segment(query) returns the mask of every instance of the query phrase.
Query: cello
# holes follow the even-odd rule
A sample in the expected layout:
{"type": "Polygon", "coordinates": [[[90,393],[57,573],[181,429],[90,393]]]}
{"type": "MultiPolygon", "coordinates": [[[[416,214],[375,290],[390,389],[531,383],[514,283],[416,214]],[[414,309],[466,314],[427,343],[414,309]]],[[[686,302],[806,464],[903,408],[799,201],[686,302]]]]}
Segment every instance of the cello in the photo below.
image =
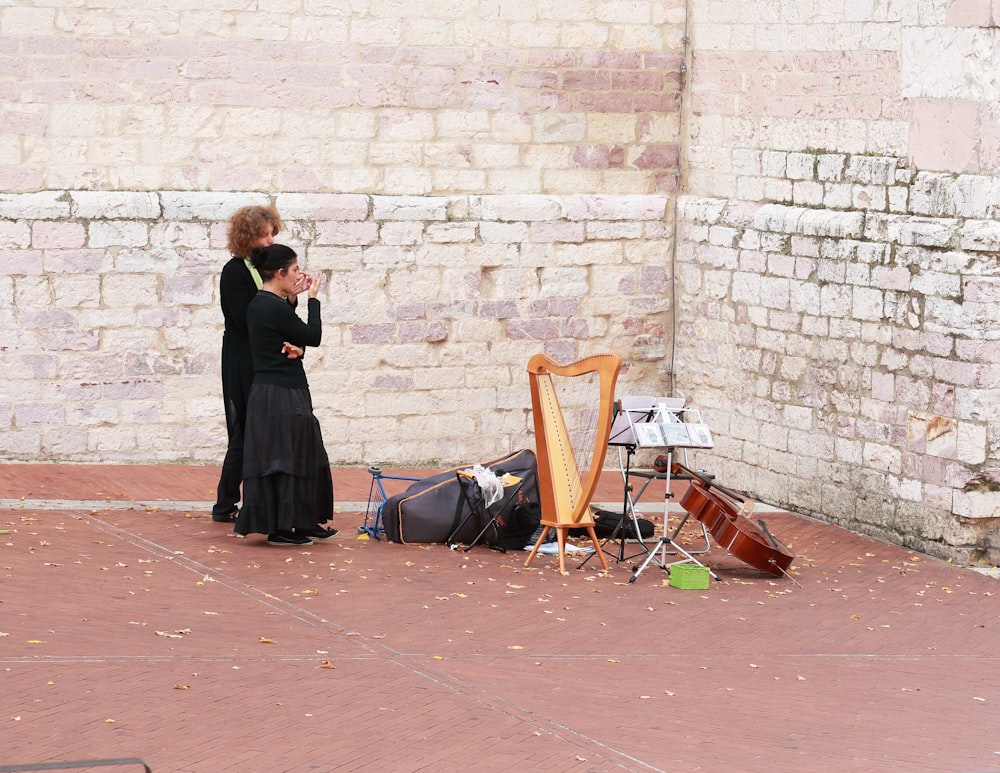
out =
{"type": "Polygon", "coordinates": [[[787,576],[794,554],[771,534],[764,522],[759,519],[753,520],[745,513],[745,508],[752,503],[677,462],[673,462],[672,469],[674,475],[682,474],[690,477],[690,486],[680,499],[680,506],[706,527],[718,544],[730,553],[754,568],[777,577],[787,576]],[[742,503],[741,507],[735,507],[734,502],[742,503]]]}

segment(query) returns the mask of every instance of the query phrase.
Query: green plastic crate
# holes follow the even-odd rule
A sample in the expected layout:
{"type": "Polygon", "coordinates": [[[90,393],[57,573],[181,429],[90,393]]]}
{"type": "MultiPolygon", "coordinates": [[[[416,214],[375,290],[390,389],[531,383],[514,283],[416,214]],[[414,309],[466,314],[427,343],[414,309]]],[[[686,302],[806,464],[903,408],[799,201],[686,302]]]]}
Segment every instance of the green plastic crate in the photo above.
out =
{"type": "Polygon", "coordinates": [[[669,585],[676,588],[694,590],[704,590],[709,588],[710,573],[707,567],[695,564],[675,564],[669,567],[669,585]]]}

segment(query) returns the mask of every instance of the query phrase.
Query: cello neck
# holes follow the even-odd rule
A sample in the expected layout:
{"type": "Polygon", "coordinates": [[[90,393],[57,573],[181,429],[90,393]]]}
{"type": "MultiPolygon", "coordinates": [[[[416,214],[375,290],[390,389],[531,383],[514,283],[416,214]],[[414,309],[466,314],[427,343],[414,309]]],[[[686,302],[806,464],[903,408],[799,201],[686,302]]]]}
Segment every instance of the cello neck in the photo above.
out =
{"type": "Polygon", "coordinates": [[[714,482],[714,478],[705,475],[692,470],[680,463],[675,461],[672,466],[674,474],[684,474],[700,484],[706,489],[713,489],[734,501],[742,504],[747,501],[746,498],[714,482]]]}

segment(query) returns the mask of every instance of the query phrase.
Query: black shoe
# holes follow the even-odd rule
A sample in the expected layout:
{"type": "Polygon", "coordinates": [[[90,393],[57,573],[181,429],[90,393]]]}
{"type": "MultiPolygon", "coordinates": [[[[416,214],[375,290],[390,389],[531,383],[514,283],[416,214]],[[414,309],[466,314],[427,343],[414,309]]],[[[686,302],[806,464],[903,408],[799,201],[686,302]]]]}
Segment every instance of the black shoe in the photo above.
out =
{"type": "Polygon", "coordinates": [[[313,540],[327,540],[339,534],[339,530],[331,528],[326,528],[318,525],[312,530],[299,533],[313,540]]]}
{"type": "Polygon", "coordinates": [[[273,534],[268,535],[267,544],[281,546],[302,546],[312,544],[312,540],[305,536],[289,532],[278,532],[273,534]]]}
{"type": "Polygon", "coordinates": [[[239,511],[236,507],[228,513],[218,514],[213,513],[212,518],[213,522],[228,523],[234,523],[237,519],[239,511]]]}

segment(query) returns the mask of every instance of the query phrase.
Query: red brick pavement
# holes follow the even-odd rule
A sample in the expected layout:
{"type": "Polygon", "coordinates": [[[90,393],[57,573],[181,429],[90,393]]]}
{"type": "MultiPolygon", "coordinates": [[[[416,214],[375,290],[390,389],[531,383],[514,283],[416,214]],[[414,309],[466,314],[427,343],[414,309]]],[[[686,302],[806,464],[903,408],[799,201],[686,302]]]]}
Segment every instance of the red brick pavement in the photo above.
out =
{"type": "MultiPolygon", "coordinates": [[[[0,465],[0,584],[0,764],[139,756],[157,773],[315,771],[976,771],[1000,769],[1000,613],[998,580],[788,512],[769,516],[770,528],[795,551],[794,582],[764,577],[715,547],[706,559],[723,579],[704,592],[665,587],[666,573],[652,565],[631,585],[628,562],[603,575],[595,562],[560,576],[553,558],[540,556],[525,570],[523,553],[500,554],[480,546],[465,554],[439,545],[398,545],[358,539],[358,508],[347,505],[335,520],[343,533],[329,543],[300,548],[269,548],[259,538],[237,539],[202,510],[168,504],[211,501],[217,468],[0,465]]],[[[371,477],[363,470],[335,470],[339,502],[365,501],[371,477]]],[[[611,475],[597,498],[613,502],[621,487],[611,475]]]]}

